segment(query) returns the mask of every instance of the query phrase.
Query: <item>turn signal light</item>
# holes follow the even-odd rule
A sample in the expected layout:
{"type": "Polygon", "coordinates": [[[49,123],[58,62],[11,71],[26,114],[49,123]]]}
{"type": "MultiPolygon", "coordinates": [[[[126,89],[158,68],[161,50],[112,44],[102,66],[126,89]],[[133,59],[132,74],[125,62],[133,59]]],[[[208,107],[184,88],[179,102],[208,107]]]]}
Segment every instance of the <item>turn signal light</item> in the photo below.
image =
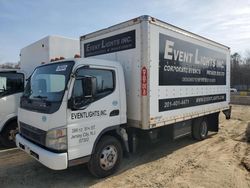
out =
{"type": "Polygon", "coordinates": [[[80,58],[81,56],[79,54],[75,54],[74,58],[80,58]]]}

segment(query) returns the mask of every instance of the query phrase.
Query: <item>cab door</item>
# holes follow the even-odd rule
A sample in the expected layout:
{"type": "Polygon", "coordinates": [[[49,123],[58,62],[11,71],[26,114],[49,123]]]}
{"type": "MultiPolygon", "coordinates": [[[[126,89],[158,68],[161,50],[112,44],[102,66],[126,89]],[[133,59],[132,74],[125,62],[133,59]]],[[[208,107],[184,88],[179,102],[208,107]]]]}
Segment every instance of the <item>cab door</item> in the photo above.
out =
{"type": "Polygon", "coordinates": [[[90,155],[95,141],[99,134],[105,129],[120,124],[120,116],[119,87],[116,87],[118,82],[118,77],[116,68],[110,68],[98,66],[85,66],[80,68],[76,72],[76,76],[73,85],[72,93],[70,99],[68,111],[68,150],[69,160],[81,157],[90,155]]]}

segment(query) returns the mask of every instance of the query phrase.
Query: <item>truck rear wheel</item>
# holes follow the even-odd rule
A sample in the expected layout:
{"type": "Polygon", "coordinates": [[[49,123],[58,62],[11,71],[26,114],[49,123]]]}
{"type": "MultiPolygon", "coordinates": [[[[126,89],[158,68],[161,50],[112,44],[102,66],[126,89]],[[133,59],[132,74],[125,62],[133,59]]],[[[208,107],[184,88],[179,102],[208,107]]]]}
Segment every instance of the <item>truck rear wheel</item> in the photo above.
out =
{"type": "Polygon", "coordinates": [[[207,137],[208,131],[208,120],[207,122],[206,118],[198,118],[200,119],[196,119],[193,124],[192,129],[192,137],[197,140],[203,140],[207,137]]]}
{"type": "Polygon", "coordinates": [[[89,171],[95,176],[99,178],[102,178],[108,176],[112,174],[117,170],[120,165],[122,158],[123,153],[122,152],[122,148],[120,142],[115,138],[111,136],[104,136],[98,143],[96,147],[95,151],[90,160],[88,164],[89,171]]]}
{"type": "Polygon", "coordinates": [[[9,148],[14,147],[16,146],[15,141],[15,135],[17,134],[18,130],[17,122],[13,121],[12,122],[6,125],[3,129],[0,136],[1,140],[1,142],[4,146],[9,148]]]}

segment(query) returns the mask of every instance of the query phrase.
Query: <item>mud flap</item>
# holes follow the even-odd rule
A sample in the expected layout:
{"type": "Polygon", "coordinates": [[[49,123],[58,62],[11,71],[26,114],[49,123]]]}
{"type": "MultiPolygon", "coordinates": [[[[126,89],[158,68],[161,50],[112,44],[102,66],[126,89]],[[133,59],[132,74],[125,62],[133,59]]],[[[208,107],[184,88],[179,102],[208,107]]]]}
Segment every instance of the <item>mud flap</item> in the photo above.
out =
{"type": "Polygon", "coordinates": [[[219,130],[219,112],[217,113],[211,114],[207,116],[208,124],[208,130],[214,132],[218,132],[219,130]]]}
{"type": "Polygon", "coordinates": [[[126,157],[129,157],[129,148],[128,139],[128,135],[125,129],[123,128],[119,128],[121,129],[117,129],[117,133],[121,138],[123,143],[122,143],[125,149],[125,153],[124,153],[126,157]]]}
{"type": "Polygon", "coordinates": [[[229,109],[224,110],[222,111],[224,114],[227,120],[229,120],[231,118],[231,114],[232,106],[230,106],[229,109]]]}

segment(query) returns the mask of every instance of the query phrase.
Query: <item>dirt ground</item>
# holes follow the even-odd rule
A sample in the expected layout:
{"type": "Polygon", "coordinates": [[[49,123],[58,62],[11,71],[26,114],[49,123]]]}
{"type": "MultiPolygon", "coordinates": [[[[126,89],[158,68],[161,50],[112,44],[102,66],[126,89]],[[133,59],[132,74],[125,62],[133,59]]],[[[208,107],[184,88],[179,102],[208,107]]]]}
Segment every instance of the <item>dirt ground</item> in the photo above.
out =
{"type": "Polygon", "coordinates": [[[248,123],[250,128],[250,106],[245,106],[233,105],[232,120],[226,120],[222,113],[220,117],[220,130],[218,134],[210,134],[208,139],[200,142],[194,141],[189,137],[183,138],[173,142],[163,142],[152,144],[139,148],[138,153],[133,155],[129,158],[125,158],[118,173],[105,179],[97,179],[91,176],[86,167],[82,165],[74,167],[61,171],[54,171],[45,167],[21,151],[17,150],[13,150],[5,152],[0,151],[0,187],[75,187],[156,187],[191,188],[225,187],[230,188],[250,188],[250,147],[245,134],[248,123]]]}

